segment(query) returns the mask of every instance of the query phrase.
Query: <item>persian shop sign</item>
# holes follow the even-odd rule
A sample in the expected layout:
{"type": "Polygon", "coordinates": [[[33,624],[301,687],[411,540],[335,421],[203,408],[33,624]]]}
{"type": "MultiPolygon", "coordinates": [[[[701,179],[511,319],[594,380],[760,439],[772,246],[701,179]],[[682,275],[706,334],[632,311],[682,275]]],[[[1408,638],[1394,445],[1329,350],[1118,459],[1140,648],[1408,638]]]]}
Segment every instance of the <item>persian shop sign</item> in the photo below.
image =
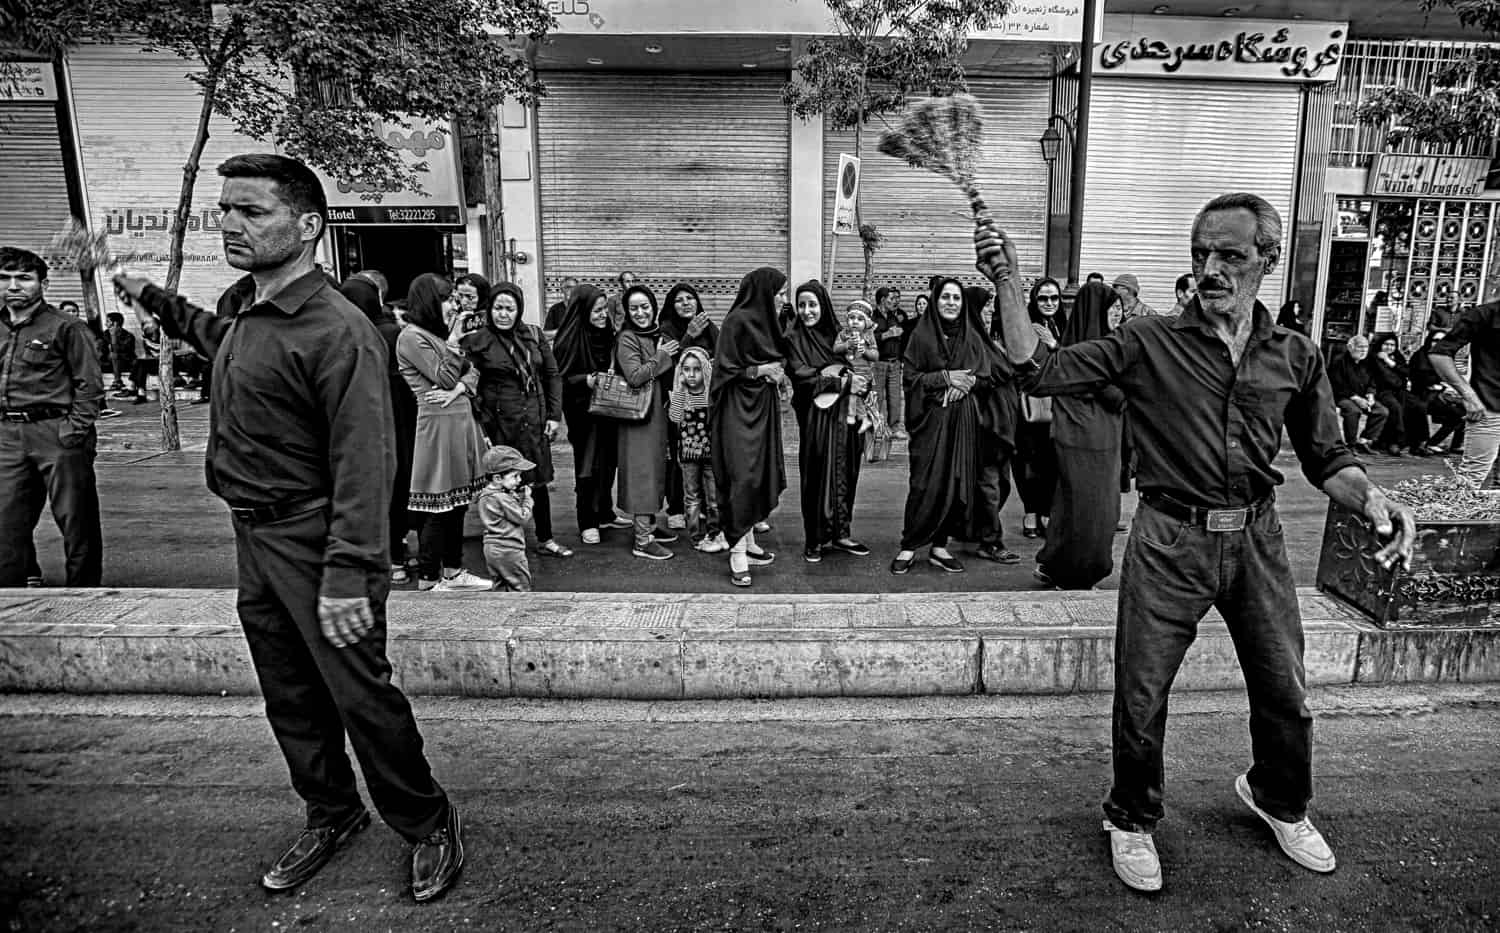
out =
{"type": "Polygon", "coordinates": [[[1380,154],[1370,173],[1367,193],[1373,195],[1394,195],[1466,198],[1478,197],[1483,190],[1490,162],[1489,158],[1380,154]]]}
{"type": "Polygon", "coordinates": [[[1183,18],[1172,19],[1151,15],[1105,16],[1105,40],[1097,47],[1097,63],[1101,73],[1164,78],[1196,78],[1306,82],[1330,82],[1337,78],[1348,24],[1339,22],[1272,22],[1231,19],[1183,18]]]}
{"type": "Polygon", "coordinates": [[[462,225],[465,221],[461,171],[459,165],[459,137],[450,125],[446,134],[437,125],[413,119],[408,127],[395,123],[382,123],[381,132],[387,143],[398,151],[409,168],[425,163],[426,169],[418,172],[421,190],[399,189],[379,189],[359,182],[336,181],[321,171],[317,171],[329,200],[329,223],[344,225],[462,225]]]}
{"type": "Polygon", "coordinates": [[[40,102],[55,101],[59,98],[52,64],[48,62],[26,61],[0,61],[0,100],[40,102]]]}

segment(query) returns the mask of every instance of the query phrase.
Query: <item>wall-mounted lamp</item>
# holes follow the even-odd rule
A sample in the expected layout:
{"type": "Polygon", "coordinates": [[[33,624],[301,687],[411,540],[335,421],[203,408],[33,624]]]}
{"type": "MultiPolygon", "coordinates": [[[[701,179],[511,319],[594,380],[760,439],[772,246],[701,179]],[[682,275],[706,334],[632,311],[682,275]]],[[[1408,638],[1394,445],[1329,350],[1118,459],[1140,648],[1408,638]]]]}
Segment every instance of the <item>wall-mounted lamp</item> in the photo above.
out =
{"type": "Polygon", "coordinates": [[[1060,122],[1067,133],[1066,140],[1071,148],[1073,144],[1074,129],[1071,123],[1065,116],[1055,114],[1050,117],[1047,126],[1039,141],[1044,159],[1050,166],[1059,157],[1065,137],[1058,130],[1056,124],[1060,122]]]}

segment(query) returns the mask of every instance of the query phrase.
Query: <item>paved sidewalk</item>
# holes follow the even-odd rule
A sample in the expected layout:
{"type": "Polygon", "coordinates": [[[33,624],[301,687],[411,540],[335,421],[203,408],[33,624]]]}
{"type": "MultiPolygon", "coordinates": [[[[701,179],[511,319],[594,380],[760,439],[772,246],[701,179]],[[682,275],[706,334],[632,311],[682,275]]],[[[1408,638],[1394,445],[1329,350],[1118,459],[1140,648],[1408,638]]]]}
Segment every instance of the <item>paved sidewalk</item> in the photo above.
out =
{"type": "MultiPolygon", "coordinates": [[[[1059,694],[1110,690],[1112,682],[1115,593],[727,595],[677,594],[392,594],[390,650],[398,681],[413,695],[646,699],[1009,694],[1059,694]]],[[[233,591],[143,590],[41,590],[0,592],[0,690],[93,693],[255,694],[257,687],[237,620],[233,591]]],[[[1467,683],[1500,680],[1500,630],[1416,629],[1381,631],[1332,598],[1304,589],[1299,594],[1306,635],[1308,682],[1319,685],[1425,682],[1467,683]]],[[[1204,623],[1177,683],[1181,689],[1239,689],[1243,684],[1231,640],[1215,614],[1204,623]]]]}

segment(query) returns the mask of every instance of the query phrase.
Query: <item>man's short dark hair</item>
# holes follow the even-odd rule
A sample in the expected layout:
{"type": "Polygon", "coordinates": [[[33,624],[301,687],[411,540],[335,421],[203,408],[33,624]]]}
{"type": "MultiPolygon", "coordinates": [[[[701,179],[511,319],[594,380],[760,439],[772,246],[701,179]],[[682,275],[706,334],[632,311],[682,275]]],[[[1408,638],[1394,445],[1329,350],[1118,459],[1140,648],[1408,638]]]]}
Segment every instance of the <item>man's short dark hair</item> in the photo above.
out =
{"type": "Polygon", "coordinates": [[[1176,291],[1180,292],[1187,291],[1192,288],[1194,281],[1192,274],[1185,274],[1178,277],[1175,287],[1176,291]]]}
{"type": "Polygon", "coordinates": [[[123,326],[124,322],[124,315],[119,312],[109,312],[106,316],[106,320],[108,324],[118,324],[123,326]]]}
{"type": "Polygon", "coordinates": [[[891,291],[889,287],[882,286],[876,289],[874,296],[874,300],[876,307],[881,306],[891,291]]]}
{"type": "Polygon", "coordinates": [[[42,257],[28,250],[17,247],[0,247],[0,270],[27,272],[34,273],[40,281],[48,280],[48,265],[42,257]]]}
{"type": "Polygon", "coordinates": [[[1096,272],[1088,274],[1085,281],[1098,281],[1102,283],[1104,281],[1104,277],[1101,273],[1096,272]]]}
{"type": "Polygon", "coordinates": [[[57,310],[64,310],[70,308],[76,311],[80,309],[81,307],[77,301],[69,299],[67,300],[60,301],[57,306],[57,310]]]}
{"type": "Polygon", "coordinates": [[[309,167],[296,159],[269,153],[252,153],[234,156],[219,165],[216,172],[223,178],[265,178],[275,182],[279,198],[297,214],[316,213],[323,219],[325,228],[328,220],[328,202],[321,181],[309,167]]]}

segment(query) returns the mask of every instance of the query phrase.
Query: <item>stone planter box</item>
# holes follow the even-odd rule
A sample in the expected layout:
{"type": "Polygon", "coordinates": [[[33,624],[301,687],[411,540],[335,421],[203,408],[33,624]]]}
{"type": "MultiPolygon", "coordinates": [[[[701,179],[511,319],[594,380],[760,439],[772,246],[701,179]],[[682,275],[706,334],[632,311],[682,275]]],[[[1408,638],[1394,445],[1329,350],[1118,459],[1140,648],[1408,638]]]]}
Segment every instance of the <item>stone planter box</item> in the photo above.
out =
{"type": "Polygon", "coordinates": [[[1500,627],[1500,521],[1447,521],[1418,523],[1418,537],[1410,570],[1396,572],[1384,570],[1373,557],[1381,546],[1370,524],[1360,515],[1330,502],[1316,580],[1319,589],[1359,609],[1381,628],[1458,627],[1500,627]]]}

